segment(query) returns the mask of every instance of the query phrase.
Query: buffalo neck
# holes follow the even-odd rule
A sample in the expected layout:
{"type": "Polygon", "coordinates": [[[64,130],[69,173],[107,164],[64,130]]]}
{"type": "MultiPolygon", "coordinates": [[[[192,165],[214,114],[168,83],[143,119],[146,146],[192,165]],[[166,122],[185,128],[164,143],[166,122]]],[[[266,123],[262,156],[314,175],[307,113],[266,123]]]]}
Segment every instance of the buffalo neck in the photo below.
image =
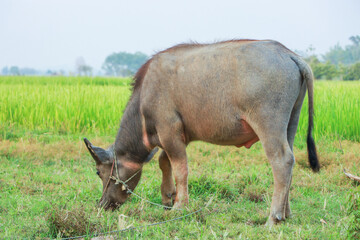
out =
{"type": "Polygon", "coordinates": [[[115,151],[117,155],[125,155],[128,160],[139,163],[143,163],[148,155],[149,153],[143,142],[143,136],[141,119],[140,108],[140,91],[135,90],[132,95],[129,101],[125,110],[121,121],[119,130],[116,138],[115,145],[115,151]]]}

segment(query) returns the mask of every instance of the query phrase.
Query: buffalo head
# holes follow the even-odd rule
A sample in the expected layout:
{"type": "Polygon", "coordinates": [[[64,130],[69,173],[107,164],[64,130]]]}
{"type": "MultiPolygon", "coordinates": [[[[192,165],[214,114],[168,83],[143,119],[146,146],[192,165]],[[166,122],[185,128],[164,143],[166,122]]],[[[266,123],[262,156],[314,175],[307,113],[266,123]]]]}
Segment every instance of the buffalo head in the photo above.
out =
{"type": "MultiPolygon", "coordinates": [[[[84,141],[86,146],[96,163],[96,173],[100,178],[103,184],[103,191],[99,206],[105,209],[111,209],[113,210],[123,204],[137,185],[140,179],[142,170],[142,164],[132,161],[130,157],[125,153],[123,154],[115,153],[114,149],[114,145],[110,146],[107,150],[92,145],[88,139],[84,138],[84,141]]],[[[152,158],[155,153],[156,153],[157,149],[155,149],[149,154],[148,158],[152,158]]]]}

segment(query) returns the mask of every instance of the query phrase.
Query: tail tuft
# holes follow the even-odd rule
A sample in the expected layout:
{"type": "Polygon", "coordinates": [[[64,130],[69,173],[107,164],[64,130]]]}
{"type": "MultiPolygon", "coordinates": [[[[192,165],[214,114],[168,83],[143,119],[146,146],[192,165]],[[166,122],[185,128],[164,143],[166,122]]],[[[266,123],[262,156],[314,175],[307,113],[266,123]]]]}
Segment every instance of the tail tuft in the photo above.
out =
{"type": "Polygon", "coordinates": [[[307,141],[308,159],[311,167],[314,172],[318,172],[320,170],[320,166],[319,161],[317,155],[316,148],[314,140],[311,135],[311,133],[309,133],[307,137],[307,141]]]}

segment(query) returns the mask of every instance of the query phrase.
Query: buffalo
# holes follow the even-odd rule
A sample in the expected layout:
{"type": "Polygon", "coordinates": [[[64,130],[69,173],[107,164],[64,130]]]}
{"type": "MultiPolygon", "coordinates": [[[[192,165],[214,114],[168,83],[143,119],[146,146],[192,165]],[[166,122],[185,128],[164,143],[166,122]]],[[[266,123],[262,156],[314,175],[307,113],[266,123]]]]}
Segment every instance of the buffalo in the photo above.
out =
{"type": "Polygon", "coordinates": [[[157,53],[142,66],[135,75],[131,97],[124,112],[115,142],[107,150],[94,146],[85,138],[85,143],[96,163],[97,172],[103,183],[103,195],[99,204],[106,209],[113,209],[124,203],[139,182],[143,165],[151,159],[158,147],[162,149],[159,159],[159,164],[162,171],[161,193],[163,205],[181,208],[188,203],[188,169],[186,147],[192,141],[200,140],[214,144],[250,148],[255,142],[260,141],[272,168],[274,180],[274,188],[268,225],[272,225],[284,220],[290,216],[289,191],[292,179],[292,171],[295,160],[293,152],[293,145],[303,101],[307,90],[308,94],[308,128],[307,141],[309,162],[313,171],[318,171],[320,167],[312,134],[313,126],[313,75],[311,69],[300,57],[278,42],[270,40],[233,40],[210,44],[181,44],[157,53]]]}

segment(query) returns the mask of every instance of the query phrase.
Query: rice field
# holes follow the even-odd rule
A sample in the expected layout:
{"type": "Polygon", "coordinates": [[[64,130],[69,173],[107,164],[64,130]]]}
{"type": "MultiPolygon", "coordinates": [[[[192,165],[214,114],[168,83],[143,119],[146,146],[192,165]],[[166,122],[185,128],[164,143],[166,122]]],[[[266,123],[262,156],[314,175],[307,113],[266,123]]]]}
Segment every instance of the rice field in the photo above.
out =
{"type": "Polygon", "coordinates": [[[14,129],[25,129],[31,131],[35,131],[68,134],[79,133],[90,133],[107,134],[116,132],[123,111],[130,95],[130,79],[103,78],[53,77],[2,77],[0,80],[0,122],[6,126],[9,126],[14,129]]]}
{"type": "MultiPolygon", "coordinates": [[[[4,77],[0,78],[0,111],[1,133],[6,140],[8,129],[22,129],[44,133],[48,132],[59,134],[89,133],[100,135],[115,135],[124,109],[131,93],[130,79],[109,78],[65,77],[4,77]]],[[[351,82],[329,81],[315,81],[315,138],[325,137],[335,139],[345,139],[355,141],[360,141],[360,83],[356,81],[351,82]]],[[[305,139],[307,127],[307,98],[305,99],[300,119],[297,138],[305,139]]]]}
{"type": "MultiPolygon", "coordinates": [[[[315,116],[314,121],[315,137],[328,137],[332,139],[345,139],[360,142],[360,81],[354,81],[350,82],[344,81],[315,81],[314,100],[315,116]]],[[[303,105],[299,123],[299,135],[305,136],[307,127],[307,96],[303,105]]]]}

